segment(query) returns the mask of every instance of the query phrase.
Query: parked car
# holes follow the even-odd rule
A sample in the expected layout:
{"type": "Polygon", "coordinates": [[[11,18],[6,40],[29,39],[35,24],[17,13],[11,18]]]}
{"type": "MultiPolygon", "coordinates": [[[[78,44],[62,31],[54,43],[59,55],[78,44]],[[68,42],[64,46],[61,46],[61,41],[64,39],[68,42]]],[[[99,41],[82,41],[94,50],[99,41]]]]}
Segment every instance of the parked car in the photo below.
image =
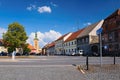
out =
{"type": "Polygon", "coordinates": [[[80,50],[76,52],[72,52],[71,55],[74,56],[82,56],[83,54],[83,50],[80,50]]]}
{"type": "Polygon", "coordinates": [[[36,55],[36,53],[35,52],[31,52],[30,55],[36,55]]]}
{"type": "Polygon", "coordinates": [[[8,53],[6,52],[2,52],[1,51],[0,56],[7,56],[8,53]]]}
{"type": "Polygon", "coordinates": [[[20,53],[16,53],[15,56],[21,56],[21,54],[20,53]]]}
{"type": "Polygon", "coordinates": [[[83,50],[79,50],[78,53],[79,55],[83,55],[84,51],[83,50]]]}

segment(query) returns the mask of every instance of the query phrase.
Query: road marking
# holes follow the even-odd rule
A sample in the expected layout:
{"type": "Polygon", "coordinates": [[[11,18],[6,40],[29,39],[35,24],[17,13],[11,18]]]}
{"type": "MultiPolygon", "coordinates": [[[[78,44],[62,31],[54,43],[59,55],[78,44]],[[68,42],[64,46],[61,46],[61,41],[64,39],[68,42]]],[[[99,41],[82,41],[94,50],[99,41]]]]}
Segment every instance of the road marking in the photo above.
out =
{"type": "Polygon", "coordinates": [[[0,65],[0,67],[72,67],[72,65],[0,65]]]}
{"type": "Polygon", "coordinates": [[[0,59],[0,62],[18,62],[20,60],[16,60],[8,59],[0,59]]]}

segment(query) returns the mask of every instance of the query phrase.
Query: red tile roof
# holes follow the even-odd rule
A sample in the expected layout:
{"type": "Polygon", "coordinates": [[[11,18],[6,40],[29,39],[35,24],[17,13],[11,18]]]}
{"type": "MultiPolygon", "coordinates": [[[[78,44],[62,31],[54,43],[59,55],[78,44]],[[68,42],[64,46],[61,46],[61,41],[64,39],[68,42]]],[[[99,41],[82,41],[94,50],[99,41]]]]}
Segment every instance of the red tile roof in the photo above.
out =
{"type": "Polygon", "coordinates": [[[79,30],[73,33],[72,34],[69,38],[64,41],[66,42],[76,39],[77,37],[84,29],[80,29],[82,30],[79,30]]]}
{"type": "Polygon", "coordinates": [[[31,50],[36,50],[32,45],[28,44],[28,48],[31,50]]]}
{"type": "Polygon", "coordinates": [[[63,39],[65,36],[69,34],[69,33],[66,34],[58,38],[56,41],[63,39]]]}
{"type": "Polygon", "coordinates": [[[53,42],[48,45],[50,47],[48,48],[53,47],[55,46],[55,43],[53,42]]]}

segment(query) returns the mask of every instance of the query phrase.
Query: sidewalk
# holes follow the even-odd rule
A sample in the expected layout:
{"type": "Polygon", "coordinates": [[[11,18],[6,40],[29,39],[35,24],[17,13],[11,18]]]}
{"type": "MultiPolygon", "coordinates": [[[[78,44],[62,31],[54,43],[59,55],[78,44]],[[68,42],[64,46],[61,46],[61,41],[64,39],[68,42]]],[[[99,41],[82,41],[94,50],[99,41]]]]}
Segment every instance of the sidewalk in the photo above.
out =
{"type": "Polygon", "coordinates": [[[104,64],[103,66],[102,64],[102,68],[100,65],[91,65],[89,66],[89,70],[85,70],[87,69],[85,67],[87,66],[81,66],[76,68],[84,75],[84,80],[120,80],[120,64],[112,65],[114,64],[104,64]]]}

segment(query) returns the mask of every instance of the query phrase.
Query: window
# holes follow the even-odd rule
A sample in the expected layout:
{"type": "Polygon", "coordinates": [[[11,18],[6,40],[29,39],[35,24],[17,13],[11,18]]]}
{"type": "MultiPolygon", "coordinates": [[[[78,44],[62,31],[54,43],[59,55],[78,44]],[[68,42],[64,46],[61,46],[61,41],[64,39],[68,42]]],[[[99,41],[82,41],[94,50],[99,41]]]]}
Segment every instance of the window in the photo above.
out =
{"type": "Polygon", "coordinates": [[[72,50],[73,52],[73,49],[72,50]]]}
{"type": "Polygon", "coordinates": [[[108,34],[109,41],[112,41],[113,37],[113,34],[111,33],[108,34]]]}
{"type": "Polygon", "coordinates": [[[76,40],[75,43],[76,45],[76,40]]]}
{"type": "Polygon", "coordinates": [[[75,51],[76,53],[76,49],[75,47],[75,51]]]}
{"type": "Polygon", "coordinates": [[[120,21],[116,21],[117,26],[119,26],[120,25],[120,21]]]}
{"type": "Polygon", "coordinates": [[[116,41],[117,41],[119,37],[119,35],[117,31],[114,33],[115,42],[116,41]]]}
{"type": "Polygon", "coordinates": [[[73,41],[72,44],[73,46],[73,41]]]}
{"type": "Polygon", "coordinates": [[[70,53],[70,48],[69,51],[70,53]]]}
{"type": "Polygon", "coordinates": [[[119,49],[119,44],[115,44],[115,48],[114,46],[115,50],[117,50],[119,49]]]}
{"type": "Polygon", "coordinates": [[[88,42],[88,38],[86,38],[86,42],[88,42]]]}
{"type": "Polygon", "coordinates": [[[82,39],[83,44],[84,43],[84,39],[82,39]]]}

